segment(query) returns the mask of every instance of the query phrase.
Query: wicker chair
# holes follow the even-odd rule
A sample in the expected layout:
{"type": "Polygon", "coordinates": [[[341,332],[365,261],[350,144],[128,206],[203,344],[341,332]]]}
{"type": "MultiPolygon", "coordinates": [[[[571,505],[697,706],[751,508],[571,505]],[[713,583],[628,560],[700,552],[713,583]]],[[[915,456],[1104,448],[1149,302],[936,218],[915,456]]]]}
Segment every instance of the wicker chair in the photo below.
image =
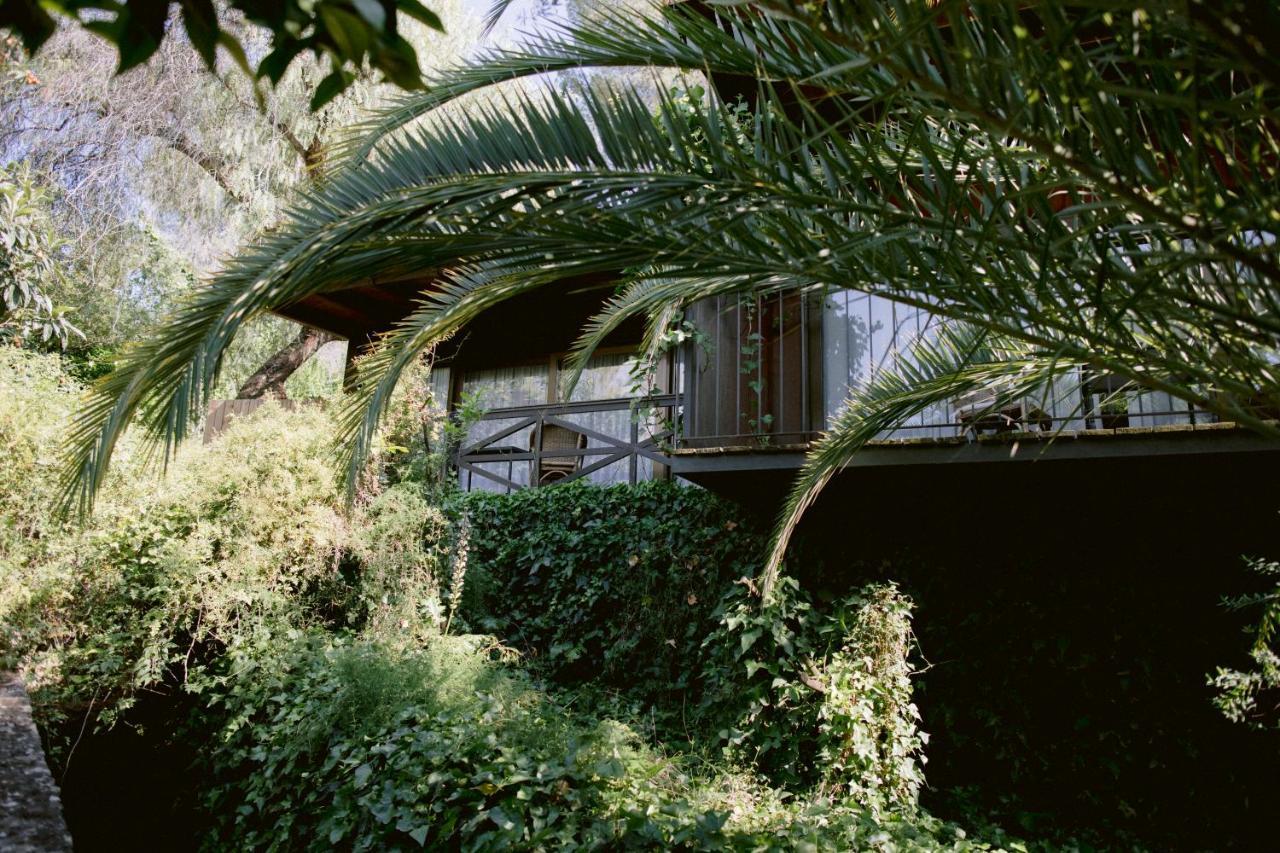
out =
{"type": "MultiPolygon", "coordinates": [[[[538,485],[546,485],[569,477],[581,468],[583,459],[582,455],[562,456],[544,456],[531,460],[531,483],[538,485]]],[[[545,454],[569,450],[585,450],[587,446],[587,435],[555,424],[543,424],[541,431],[541,451],[545,454]]],[[[530,435],[530,450],[534,450],[539,434],[537,430],[530,435]]]]}

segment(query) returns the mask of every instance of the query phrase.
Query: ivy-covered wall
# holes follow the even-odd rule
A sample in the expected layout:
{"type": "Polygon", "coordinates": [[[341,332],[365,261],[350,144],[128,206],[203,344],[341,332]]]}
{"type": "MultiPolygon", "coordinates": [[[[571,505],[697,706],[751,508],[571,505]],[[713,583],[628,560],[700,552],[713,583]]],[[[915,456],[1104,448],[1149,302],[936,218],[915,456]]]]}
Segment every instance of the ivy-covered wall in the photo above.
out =
{"type": "Polygon", "coordinates": [[[656,481],[622,489],[577,484],[498,495],[473,493],[464,501],[471,531],[466,614],[476,630],[495,634],[535,659],[546,674],[563,683],[595,681],[608,688],[644,692],[651,701],[666,702],[689,686],[689,664],[714,624],[713,616],[723,594],[735,579],[754,576],[765,542],[759,528],[745,521],[741,509],[707,492],[656,481]]]}
{"type": "MultiPolygon", "coordinates": [[[[987,498],[966,497],[964,479],[930,471],[935,494],[922,500],[918,480],[875,484],[874,499],[833,491],[808,525],[789,567],[818,609],[870,582],[895,581],[916,605],[914,628],[920,647],[915,693],[929,739],[923,803],[949,817],[972,822],[992,818],[1020,833],[1177,847],[1252,846],[1268,832],[1267,816],[1280,806],[1280,741],[1229,722],[1213,707],[1207,677],[1217,666],[1237,662],[1248,649],[1247,614],[1229,613],[1220,600],[1254,585],[1238,556],[1265,544],[1273,513],[1262,503],[1186,491],[1191,469],[1145,464],[1120,467],[1113,481],[1096,477],[1097,469],[1056,477],[1041,469],[987,498]]],[[[474,534],[468,616],[528,654],[549,678],[571,687],[602,683],[639,708],[652,708],[655,728],[689,726],[724,698],[715,692],[716,667],[735,663],[709,657],[713,644],[760,643],[736,664],[763,668],[775,645],[724,631],[724,594],[738,577],[754,575],[768,521],[701,490],[655,484],[635,489],[559,488],[469,499],[474,534]]],[[[743,741],[756,759],[773,732],[779,754],[798,736],[799,705],[787,715],[754,717],[757,728],[743,741]]],[[[801,778],[817,747],[777,758],[801,778]]]]}

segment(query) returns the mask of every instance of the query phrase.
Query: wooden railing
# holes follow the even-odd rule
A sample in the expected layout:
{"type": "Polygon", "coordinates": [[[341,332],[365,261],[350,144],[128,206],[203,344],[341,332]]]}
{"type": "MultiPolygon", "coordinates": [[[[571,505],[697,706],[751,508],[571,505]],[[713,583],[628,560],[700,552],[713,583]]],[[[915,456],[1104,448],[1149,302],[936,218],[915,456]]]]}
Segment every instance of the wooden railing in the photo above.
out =
{"type": "Polygon", "coordinates": [[[648,460],[664,466],[668,460],[664,453],[674,442],[679,426],[681,399],[679,395],[658,395],[639,399],[628,398],[495,409],[482,416],[479,422],[512,421],[494,434],[462,444],[456,455],[456,464],[464,487],[470,488],[477,476],[509,491],[539,484],[533,473],[542,470],[544,460],[555,460],[562,469],[565,460],[575,460],[571,470],[556,478],[555,483],[583,479],[620,462],[627,461],[627,483],[649,478],[640,476],[640,460],[648,460]],[[624,435],[613,435],[574,421],[573,416],[600,412],[631,412],[624,435]],[[543,430],[550,425],[585,436],[585,448],[543,448],[543,430]],[[524,466],[529,475],[526,482],[516,476],[517,466],[524,466]]]}

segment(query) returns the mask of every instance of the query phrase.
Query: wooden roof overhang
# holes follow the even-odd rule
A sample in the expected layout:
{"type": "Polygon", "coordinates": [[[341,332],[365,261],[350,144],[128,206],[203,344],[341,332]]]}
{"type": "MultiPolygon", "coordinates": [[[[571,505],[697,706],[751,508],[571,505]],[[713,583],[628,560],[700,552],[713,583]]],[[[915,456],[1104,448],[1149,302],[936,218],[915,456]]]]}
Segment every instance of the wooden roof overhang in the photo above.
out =
{"type": "MultiPolygon", "coordinates": [[[[538,355],[569,350],[587,320],[599,310],[615,289],[616,276],[604,274],[589,274],[570,277],[510,299],[486,311],[437,350],[437,358],[448,361],[465,357],[467,366],[494,366],[516,363],[538,355]]],[[[375,277],[309,296],[274,311],[278,315],[350,340],[353,356],[365,351],[380,337],[408,317],[439,284],[439,273],[431,271],[379,279],[375,277]]],[[[606,346],[630,345],[640,342],[643,324],[639,318],[626,322],[604,342],[606,346]]]]}
{"type": "Polygon", "coordinates": [[[422,297],[432,289],[437,279],[434,271],[386,279],[372,278],[360,280],[344,288],[313,294],[275,311],[278,315],[353,341],[363,342],[388,330],[415,310],[422,297]]]}

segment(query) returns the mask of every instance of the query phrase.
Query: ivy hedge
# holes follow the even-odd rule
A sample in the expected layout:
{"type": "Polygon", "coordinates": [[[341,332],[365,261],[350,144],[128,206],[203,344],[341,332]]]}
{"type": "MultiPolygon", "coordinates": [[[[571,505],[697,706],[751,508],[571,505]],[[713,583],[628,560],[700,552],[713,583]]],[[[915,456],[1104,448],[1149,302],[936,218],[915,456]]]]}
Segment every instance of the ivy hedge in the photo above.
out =
{"type": "MultiPolygon", "coordinates": [[[[844,646],[871,614],[894,618],[903,640],[893,653],[903,668],[896,683],[884,665],[863,683],[858,712],[892,724],[856,747],[868,764],[850,777],[864,780],[860,800],[912,803],[920,783],[917,756],[922,748],[910,683],[909,603],[892,586],[849,590],[816,603],[795,581],[785,579],[774,603],[763,608],[753,582],[766,546],[766,526],[732,503],[703,490],[661,481],[603,488],[580,483],[503,495],[472,493],[460,508],[471,529],[464,614],[474,629],[497,636],[516,649],[537,675],[635,722],[656,743],[680,743],[756,767],[776,783],[802,789],[823,785],[825,769],[847,762],[850,706],[837,709],[831,698],[841,686],[822,682],[835,676],[844,646]]],[[[812,567],[819,563],[799,545],[795,553],[812,567]]]]}
{"type": "Polygon", "coordinates": [[[654,704],[680,703],[695,676],[689,665],[714,626],[721,597],[735,580],[754,577],[765,542],[759,528],[743,517],[743,511],[705,491],[662,481],[604,488],[580,483],[503,495],[473,492],[463,501],[471,532],[464,614],[475,629],[504,638],[555,681],[568,684],[590,681],[654,704]]]}

